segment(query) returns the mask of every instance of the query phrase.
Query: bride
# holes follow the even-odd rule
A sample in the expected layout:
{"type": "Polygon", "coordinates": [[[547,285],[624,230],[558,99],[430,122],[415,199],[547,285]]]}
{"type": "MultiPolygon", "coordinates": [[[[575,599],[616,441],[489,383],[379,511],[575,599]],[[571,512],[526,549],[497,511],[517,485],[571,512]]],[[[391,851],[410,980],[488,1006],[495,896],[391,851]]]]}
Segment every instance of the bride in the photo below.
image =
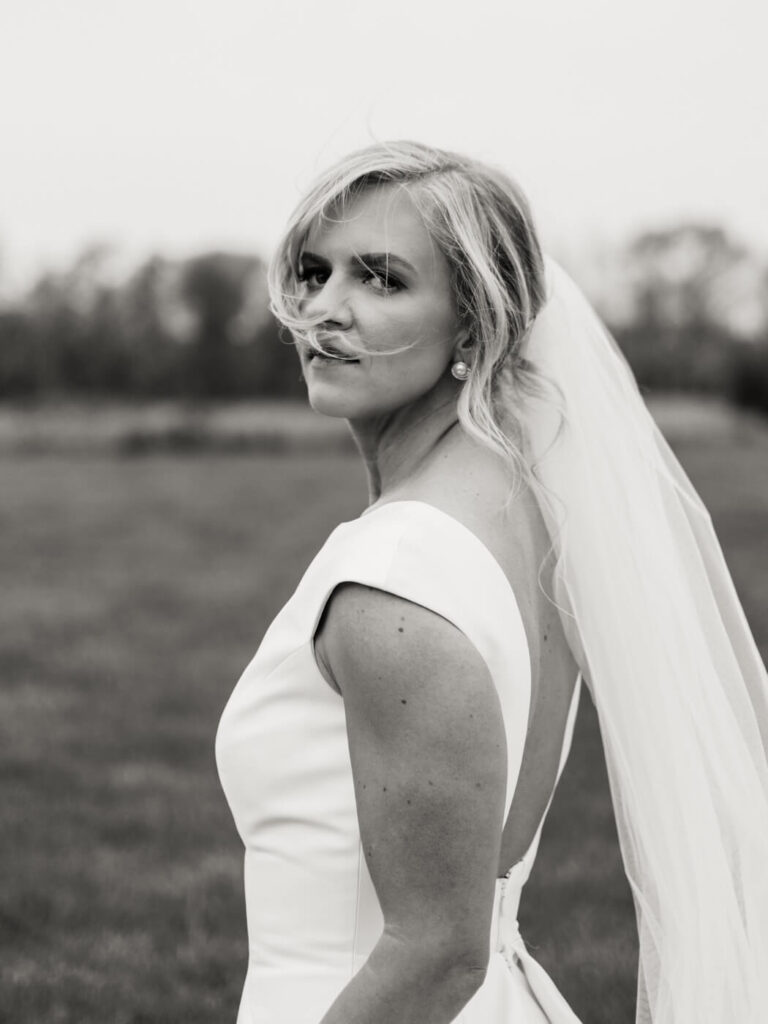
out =
{"type": "Polygon", "coordinates": [[[768,1016],[768,683],[706,510],[644,407],[631,373],[591,307],[564,271],[542,254],[526,198],[506,175],[461,155],[401,141],[354,152],[323,176],[294,212],[269,274],[274,312],[294,335],[312,408],[347,420],[368,476],[369,507],[333,531],[266,634],[224,709],[217,737],[218,770],[246,849],[245,880],[250,954],[239,1024],[575,1024],[577,1017],[529,952],[517,926],[517,907],[569,747],[582,678],[597,708],[625,870],[635,902],[640,948],[637,1021],[658,1024],[762,1024],[768,1016]]]}

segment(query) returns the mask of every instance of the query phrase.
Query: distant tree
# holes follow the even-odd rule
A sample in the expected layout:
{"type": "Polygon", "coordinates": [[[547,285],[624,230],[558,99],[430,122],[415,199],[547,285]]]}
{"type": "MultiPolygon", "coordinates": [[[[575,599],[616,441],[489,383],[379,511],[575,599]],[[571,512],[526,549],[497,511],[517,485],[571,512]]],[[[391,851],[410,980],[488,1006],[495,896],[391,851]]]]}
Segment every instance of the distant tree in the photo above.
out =
{"type": "Polygon", "coordinates": [[[259,262],[256,258],[216,252],[194,257],[183,265],[180,280],[180,294],[194,315],[196,323],[188,363],[188,381],[192,394],[197,397],[225,397],[236,393],[238,389],[233,369],[232,347],[236,334],[236,321],[246,302],[248,281],[259,262]]]}
{"type": "Polygon", "coordinates": [[[715,325],[728,329],[729,293],[734,277],[750,258],[749,251],[730,237],[722,227],[697,224],[682,224],[665,230],[645,232],[634,239],[627,251],[634,278],[634,297],[639,316],[644,322],[674,329],[695,329],[715,325]]]}
{"type": "Polygon", "coordinates": [[[179,293],[193,314],[192,344],[187,354],[187,389],[191,394],[201,397],[299,397],[305,394],[298,360],[289,336],[280,330],[268,307],[265,265],[258,258],[222,253],[210,253],[191,260],[181,267],[179,293]]]}
{"type": "Polygon", "coordinates": [[[768,335],[763,340],[748,344],[741,345],[735,355],[730,393],[730,397],[739,405],[760,411],[768,415],[768,335]]]}
{"type": "Polygon", "coordinates": [[[185,317],[178,291],[179,268],[177,264],[154,254],[135,270],[121,289],[119,299],[119,315],[122,333],[129,339],[131,355],[131,394],[144,397],[181,395],[184,389],[183,368],[184,347],[181,342],[191,328],[190,317],[185,317]]]}
{"type": "Polygon", "coordinates": [[[269,321],[263,325],[256,337],[254,346],[261,365],[260,384],[259,393],[265,395],[276,395],[293,398],[304,398],[306,394],[306,387],[302,377],[299,359],[292,339],[287,329],[283,328],[270,316],[269,321]]]}
{"type": "Polygon", "coordinates": [[[720,227],[697,224],[683,224],[665,230],[644,232],[631,242],[624,253],[626,276],[632,295],[633,314],[629,324],[618,332],[621,343],[641,383],[656,388],[723,391],[728,385],[737,331],[733,316],[740,277],[754,266],[753,258],[746,248],[736,242],[720,227]]]}
{"type": "Polygon", "coordinates": [[[11,399],[28,398],[37,394],[40,388],[40,384],[35,349],[32,343],[27,317],[23,311],[17,308],[8,308],[0,311],[0,399],[11,399]]]}
{"type": "Polygon", "coordinates": [[[35,391],[39,394],[64,393],[94,393],[112,390],[125,391],[128,386],[128,357],[116,314],[116,288],[108,279],[107,266],[112,254],[107,246],[90,246],[79,255],[70,268],[59,272],[46,272],[38,279],[19,307],[24,316],[24,330],[29,357],[35,366],[35,391]]]}
{"type": "Polygon", "coordinates": [[[764,327],[759,336],[737,347],[735,355],[730,393],[730,397],[738,404],[761,412],[768,415],[768,267],[763,269],[760,294],[763,304],[764,317],[763,321],[764,327]]]}

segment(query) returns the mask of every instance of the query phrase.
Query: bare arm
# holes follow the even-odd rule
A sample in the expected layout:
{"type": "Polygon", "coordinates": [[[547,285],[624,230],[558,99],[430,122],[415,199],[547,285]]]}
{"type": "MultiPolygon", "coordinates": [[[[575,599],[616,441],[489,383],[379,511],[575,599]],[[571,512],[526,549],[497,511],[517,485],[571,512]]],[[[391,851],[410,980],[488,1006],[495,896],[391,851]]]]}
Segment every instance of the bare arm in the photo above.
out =
{"type": "Polygon", "coordinates": [[[453,1020],[484,980],[489,954],[489,934],[500,847],[506,778],[506,747],[500,703],[485,662],[460,630],[437,614],[385,592],[355,584],[344,584],[335,591],[328,609],[322,644],[323,658],[344,699],[359,824],[366,860],[384,915],[384,932],[367,961],[323,1017],[321,1024],[446,1024],[453,1020]]]}

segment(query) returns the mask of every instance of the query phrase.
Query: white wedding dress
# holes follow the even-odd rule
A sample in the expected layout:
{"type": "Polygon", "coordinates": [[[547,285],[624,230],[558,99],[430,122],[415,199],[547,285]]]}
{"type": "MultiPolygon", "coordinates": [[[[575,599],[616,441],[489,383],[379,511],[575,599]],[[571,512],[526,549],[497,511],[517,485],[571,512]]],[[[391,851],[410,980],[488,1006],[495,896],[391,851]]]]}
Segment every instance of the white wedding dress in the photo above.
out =
{"type": "MultiPolygon", "coordinates": [[[[244,876],[249,946],[249,964],[237,1024],[318,1024],[333,1001],[367,959],[383,929],[382,914],[361,847],[342,699],[323,679],[314,659],[313,638],[325,603],[339,582],[354,581],[395,594],[432,610],[454,623],[473,642],[488,666],[499,695],[507,742],[508,775],[504,818],[505,822],[519,775],[527,728],[531,685],[529,651],[517,602],[503,570],[485,545],[463,524],[435,507],[419,501],[393,501],[337,527],[311,563],[293,595],[274,620],[234,690],[221,718],[215,744],[220,779],[245,848],[244,876]]],[[[532,959],[517,928],[517,908],[537,852],[544,815],[526,855],[497,883],[491,928],[491,956],[485,982],[454,1020],[463,1024],[579,1024],[576,1017],[544,970],[532,959]]],[[[557,779],[570,747],[580,690],[579,677],[571,701],[557,779]]]]}

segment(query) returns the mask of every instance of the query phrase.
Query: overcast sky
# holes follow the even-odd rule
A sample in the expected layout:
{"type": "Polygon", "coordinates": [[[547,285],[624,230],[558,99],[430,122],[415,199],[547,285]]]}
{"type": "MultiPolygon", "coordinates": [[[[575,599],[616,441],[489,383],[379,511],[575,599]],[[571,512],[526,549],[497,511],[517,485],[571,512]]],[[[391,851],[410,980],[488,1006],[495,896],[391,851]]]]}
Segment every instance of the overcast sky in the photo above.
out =
{"type": "Polygon", "coordinates": [[[768,6],[761,0],[527,0],[322,0],[3,0],[0,10],[0,285],[19,284],[44,265],[61,264],[90,241],[113,242],[134,259],[154,249],[178,255],[214,246],[268,253],[290,209],[316,173],[342,153],[377,139],[411,138],[466,151],[506,167],[528,190],[547,246],[563,255],[612,243],[631,231],[691,217],[719,221],[756,248],[768,251],[768,6]]]}

